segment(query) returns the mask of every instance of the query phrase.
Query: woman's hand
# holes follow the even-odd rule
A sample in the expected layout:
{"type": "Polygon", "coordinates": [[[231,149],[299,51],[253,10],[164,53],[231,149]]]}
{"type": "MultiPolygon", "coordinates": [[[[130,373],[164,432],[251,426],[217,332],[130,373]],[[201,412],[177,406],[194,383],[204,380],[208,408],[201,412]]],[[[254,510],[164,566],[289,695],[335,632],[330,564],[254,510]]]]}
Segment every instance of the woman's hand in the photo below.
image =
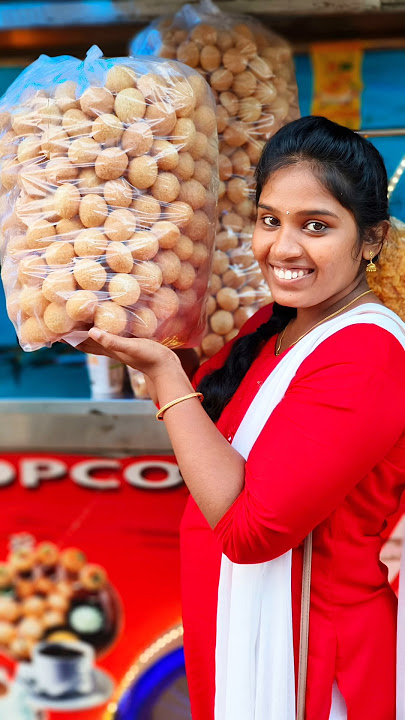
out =
{"type": "Polygon", "coordinates": [[[93,328],[89,330],[89,338],[76,347],[86,353],[110,356],[133,368],[142,372],[150,378],[153,383],[160,377],[168,373],[172,373],[175,368],[182,372],[180,361],[173,351],[153,340],[132,338],[124,338],[93,328]]]}

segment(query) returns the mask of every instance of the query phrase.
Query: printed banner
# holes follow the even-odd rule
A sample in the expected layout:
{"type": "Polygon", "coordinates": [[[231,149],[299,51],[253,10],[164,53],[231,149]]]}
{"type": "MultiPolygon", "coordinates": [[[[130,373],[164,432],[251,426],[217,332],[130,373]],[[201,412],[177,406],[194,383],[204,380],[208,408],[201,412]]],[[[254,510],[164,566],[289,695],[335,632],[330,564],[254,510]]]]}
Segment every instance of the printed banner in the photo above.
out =
{"type": "Polygon", "coordinates": [[[181,622],[179,579],[179,524],[188,495],[174,458],[169,456],[143,456],[128,458],[115,458],[56,455],[7,454],[0,457],[0,720],[102,720],[117,699],[117,690],[142,651],[181,622]]]}
{"type": "Polygon", "coordinates": [[[361,125],[361,94],[363,87],[361,74],[363,57],[363,47],[358,43],[352,42],[338,43],[316,44],[311,47],[311,55],[314,77],[314,87],[311,114],[324,116],[333,121],[355,130],[359,129],[361,125]]]}

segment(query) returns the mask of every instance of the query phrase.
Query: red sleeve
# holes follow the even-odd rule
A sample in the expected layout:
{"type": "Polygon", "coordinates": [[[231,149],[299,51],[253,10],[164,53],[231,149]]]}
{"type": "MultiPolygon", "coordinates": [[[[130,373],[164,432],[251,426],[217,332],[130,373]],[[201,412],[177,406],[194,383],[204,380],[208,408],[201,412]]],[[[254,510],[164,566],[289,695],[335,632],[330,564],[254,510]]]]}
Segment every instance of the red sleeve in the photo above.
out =
{"type": "Polygon", "coordinates": [[[241,328],[237,336],[223,346],[221,350],[201,365],[194,375],[192,382],[194,390],[202,379],[206,375],[223,366],[236,340],[244,335],[254,332],[260,325],[268,321],[272,314],[272,304],[259,309],[241,328]]]}
{"type": "Polygon", "coordinates": [[[253,447],[246,463],[245,488],[214,529],[224,552],[234,563],[256,563],[271,560],[297,545],[342,502],[351,489],[381,460],[396,443],[405,427],[405,353],[396,339],[380,327],[356,326],[341,331],[326,341],[305,360],[283,399],[275,409],[253,447]]]}

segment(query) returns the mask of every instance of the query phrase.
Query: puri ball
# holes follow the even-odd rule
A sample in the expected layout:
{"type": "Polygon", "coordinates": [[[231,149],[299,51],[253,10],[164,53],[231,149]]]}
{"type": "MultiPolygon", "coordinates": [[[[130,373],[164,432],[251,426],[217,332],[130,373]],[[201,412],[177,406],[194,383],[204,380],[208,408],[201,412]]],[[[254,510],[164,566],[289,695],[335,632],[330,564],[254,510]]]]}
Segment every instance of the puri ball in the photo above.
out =
{"type": "Polygon", "coordinates": [[[43,281],[42,290],[44,297],[50,302],[63,304],[68,297],[72,294],[76,287],[75,279],[71,271],[67,269],[61,269],[50,272],[43,281]]]}
{"type": "Polygon", "coordinates": [[[127,208],[132,203],[133,199],[132,189],[128,182],[125,179],[121,178],[116,180],[107,181],[104,186],[104,198],[107,204],[113,207],[122,208],[127,208]]]}
{"type": "Polygon", "coordinates": [[[189,238],[194,242],[203,241],[207,241],[210,236],[210,228],[211,222],[209,217],[204,211],[200,210],[196,210],[193,217],[192,221],[186,226],[185,231],[189,238]]]}
{"type": "Polygon", "coordinates": [[[72,137],[76,137],[84,135],[91,136],[92,126],[92,119],[80,109],[69,109],[63,114],[62,121],[62,125],[68,135],[72,137]]]}
{"type": "Polygon", "coordinates": [[[45,252],[45,260],[48,266],[57,265],[68,265],[73,259],[75,254],[73,247],[69,242],[63,241],[53,241],[48,247],[45,252]]]}
{"type": "Polygon", "coordinates": [[[188,236],[184,235],[180,235],[173,249],[176,254],[179,258],[179,259],[183,261],[188,260],[192,256],[194,248],[194,244],[192,240],[188,236]]]}
{"type": "Polygon", "coordinates": [[[137,221],[137,226],[142,227],[149,228],[153,223],[157,221],[161,214],[161,207],[159,201],[149,195],[143,195],[136,198],[133,202],[131,206],[135,212],[137,221]]]}
{"type": "Polygon", "coordinates": [[[46,220],[37,220],[28,228],[26,238],[28,247],[29,247],[33,250],[37,250],[41,248],[46,247],[52,242],[52,238],[55,237],[56,232],[54,226],[46,220]]]}
{"type": "MultiPolygon", "coordinates": [[[[178,118],[172,130],[172,141],[176,146],[178,150],[188,151],[192,146],[195,139],[197,130],[193,120],[184,116],[183,118],[178,118]]],[[[194,116],[198,113],[198,109],[194,112],[194,116]]],[[[215,127],[216,127],[215,113],[214,113],[215,127]]]]}
{"type": "Polygon", "coordinates": [[[198,23],[193,29],[191,33],[191,37],[194,42],[199,46],[214,45],[218,43],[219,39],[217,31],[215,27],[206,23],[198,23]]]}
{"type": "Polygon", "coordinates": [[[204,159],[198,159],[195,163],[194,179],[201,183],[206,189],[211,184],[213,173],[213,169],[210,163],[204,159]]]}
{"type": "Polygon", "coordinates": [[[131,253],[134,260],[151,260],[155,256],[159,249],[159,242],[156,236],[150,231],[142,230],[134,233],[134,235],[128,240],[127,245],[131,253]]]}
{"type": "Polygon", "coordinates": [[[110,91],[105,87],[90,87],[85,90],[80,99],[80,106],[83,112],[92,117],[96,117],[103,114],[111,112],[114,106],[114,97],[110,91]]]}
{"type": "Polygon", "coordinates": [[[187,80],[176,79],[174,90],[171,94],[172,95],[171,100],[176,113],[177,117],[185,117],[191,114],[195,107],[196,103],[196,99],[189,83],[187,80]]]}
{"type": "Polygon", "coordinates": [[[123,242],[129,239],[134,233],[136,225],[136,217],[133,211],[123,208],[112,211],[107,218],[104,225],[104,232],[110,240],[123,242]]]}
{"type": "Polygon", "coordinates": [[[151,155],[156,158],[157,163],[159,170],[169,171],[174,169],[178,165],[179,159],[179,154],[175,146],[171,142],[162,139],[154,141],[151,151],[151,155]]]}
{"type": "Polygon", "coordinates": [[[165,249],[170,249],[174,247],[178,240],[180,236],[180,231],[178,227],[171,222],[167,221],[159,221],[153,225],[151,229],[154,234],[158,239],[160,248],[165,249]]]}
{"type": "Polygon", "coordinates": [[[218,134],[222,133],[225,129],[228,123],[229,117],[227,110],[221,105],[217,105],[216,109],[216,113],[217,127],[218,134]]]}
{"type": "Polygon", "coordinates": [[[210,84],[212,88],[220,92],[228,90],[231,86],[233,81],[233,73],[229,70],[223,67],[218,69],[213,72],[210,78],[210,84]]]}
{"type": "Polygon", "coordinates": [[[153,144],[153,133],[149,126],[146,122],[136,122],[129,126],[123,133],[121,145],[129,157],[139,157],[140,155],[144,155],[149,152],[153,144]]]}
{"type": "Polygon", "coordinates": [[[132,273],[138,281],[142,291],[149,293],[154,293],[159,289],[163,281],[161,268],[154,262],[148,261],[137,263],[135,266],[132,273]]]}
{"type": "Polygon", "coordinates": [[[231,48],[225,52],[223,56],[223,64],[226,69],[230,70],[234,74],[243,72],[246,68],[248,64],[248,58],[241,53],[237,48],[231,48]]]}
{"type": "Polygon", "coordinates": [[[106,78],[105,87],[113,93],[118,93],[128,88],[133,88],[136,83],[136,76],[133,69],[124,65],[116,64],[108,71],[106,78]]]}
{"type": "Polygon", "coordinates": [[[97,193],[102,194],[103,192],[104,184],[100,178],[98,177],[93,168],[88,167],[81,170],[78,177],[77,186],[80,190],[82,195],[90,193],[97,193]]]}
{"type": "Polygon", "coordinates": [[[160,172],[157,176],[155,181],[152,186],[152,194],[158,201],[166,203],[171,203],[178,197],[181,187],[177,178],[173,173],[167,172],[160,172]]]}
{"type": "Polygon", "coordinates": [[[177,314],[179,307],[179,300],[175,291],[166,287],[161,287],[153,295],[150,302],[150,308],[159,320],[164,320],[177,314]]]}
{"type": "Polygon", "coordinates": [[[154,336],[156,332],[158,324],[157,318],[153,311],[149,308],[143,308],[141,309],[137,309],[134,314],[132,323],[130,327],[130,331],[133,336],[141,338],[150,338],[154,336]]]}
{"type": "Polygon", "coordinates": [[[188,225],[191,221],[194,215],[194,211],[189,204],[179,201],[174,201],[167,206],[165,210],[165,215],[169,221],[177,225],[182,228],[188,225]]]}
{"type": "Polygon", "coordinates": [[[119,92],[115,98],[114,107],[115,113],[122,122],[127,124],[132,123],[140,119],[145,115],[146,105],[144,96],[140,91],[134,88],[128,88],[119,92]]]}
{"type": "Polygon", "coordinates": [[[179,276],[181,268],[181,262],[177,254],[170,250],[162,250],[157,253],[155,261],[160,268],[162,273],[163,283],[167,284],[171,284],[175,282],[179,276]]]}
{"type": "Polygon", "coordinates": [[[75,165],[87,165],[93,163],[96,159],[101,150],[100,144],[90,137],[83,137],[77,138],[71,142],[67,151],[69,160],[75,165]]]}
{"type": "Polygon", "coordinates": [[[212,72],[218,69],[221,63],[221,53],[219,49],[214,45],[206,45],[201,49],[200,56],[200,64],[202,68],[208,72],[212,72]]]}
{"type": "Polygon", "coordinates": [[[140,297],[140,286],[136,278],[132,275],[118,273],[112,277],[109,283],[108,288],[111,300],[112,300],[119,305],[124,306],[134,305],[140,297]]]}
{"type": "Polygon", "coordinates": [[[189,288],[188,290],[180,291],[179,290],[178,295],[180,306],[180,312],[187,313],[191,310],[196,308],[197,302],[197,294],[193,288],[189,288]]]}
{"type": "Polygon", "coordinates": [[[125,330],[127,323],[127,314],[123,307],[112,301],[106,301],[99,305],[95,313],[94,320],[94,326],[99,329],[116,335],[122,334],[125,330]]]}
{"type": "Polygon", "coordinates": [[[121,121],[113,113],[107,113],[101,115],[94,120],[92,129],[92,133],[95,143],[102,143],[108,146],[117,144],[120,140],[124,131],[124,127],[121,121]]]}
{"type": "Polygon", "coordinates": [[[63,157],[55,157],[47,163],[45,171],[47,182],[53,185],[58,185],[62,183],[74,181],[78,177],[79,169],[68,160],[70,159],[63,157]]]}
{"type": "Polygon", "coordinates": [[[129,163],[128,170],[128,179],[132,186],[141,190],[149,188],[155,183],[158,173],[158,167],[155,159],[149,156],[134,157],[129,163]]]}
{"type": "Polygon", "coordinates": [[[43,345],[55,339],[48,327],[45,324],[43,320],[36,317],[30,317],[25,321],[23,322],[19,330],[19,339],[22,345],[38,347],[43,345]]]}
{"type": "Polygon", "coordinates": [[[199,49],[195,42],[187,40],[179,44],[177,51],[177,60],[193,68],[197,67],[199,63],[200,55],[199,49]]]}
{"type": "Polygon", "coordinates": [[[233,204],[237,204],[241,202],[248,197],[249,191],[249,187],[247,182],[243,178],[237,177],[232,177],[229,181],[227,185],[227,195],[230,200],[233,204]]]}
{"type": "Polygon", "coordinates": [[[56,189],[53,197],[54,205],[54,209],[59,218],[71,219],[78,214],[81,198],[79,189],[74,185],[67,183],[60,186],[56,189]]]}
{"type": "Polygon", "coordinates": [[[71,81],[64,81],[55,88],[54,92],[54,96],[57,106],[62,113],[64,113],[69,110],[79,108],[79,102],[76,98],[77,83],[71,81]]]}
{"type": "Polygon", "coordinates": [[[191,264],[195,267],[199,267],[203,265],[207,261],[208,257],[208,252],[207,248],[204,244],[200,243],[194,243],[193,253],[190,259],[191,264]]]}
{"type": "Polygon", "coordinates": [[[23,313],[30,316],[42,317],[46,308],[49,304],[42,292],[41,289],[33,287],[27,287],[22,289],[19,295],[19,305],[23,313]]]}
{"type": "Polygon", "coordinates": [[[213,333],[208,333],[203,339],[201,343],[201,347],[204,353],[207,357],[211,357],[217,353],[223,347],[224,343],[223,337],[217,334],[213,333]]]}
{"type": "Polygon", "coordinates": [[[66,303],[66,313],[73,321],[89,323],[93,321],[94,315],[98,305],[98,298],[94,293],[87,290],[76,290],[66,303]]]}
{"type": "Polygon", "coordinates": [[[177,165],[174,171],[175,176],[181,181],[190,179],[193,175],[195,167],[195,163],[193,158],[190,153],[186,152],[181,152],[179,155],[179,160],[177,165]]]}
{"type": "Polygon", "coordinates": [[[201,183],[194,179],[183,182],[180,187],[179,200],[189,204],[195,211],[200,208],[205,204],[207,196],[205,188],[201,183]]]}
{"type": "Polygon", "coordinates": [[[119,178],[125,171],[128,165],[128,157],[122,149],[114,147],[110,147],[100,152],[95,162],[95,171],[98,176],[99,177],[104,180],[113,180],[119,178]]]}
{"type": "Polygon", "coordinates": [[[35,160],[38,162],[44,161],[44,155],[41,149],[41,142],[38,136],[31,136],[23,139],[20,143],[17,148],[17,158],[20,163],[23,163],[31,160],[35,160]]]}
{"type": "Polygon", "coordinates": [[[215,111],[210,107],[206,105],[202,105],[196,109],[193,115],[193,120],[197,131],[205,133],[207,135],[211,135],[217,128],[216,118],[215,111]]]}
{"type": "Polygon", "coordinates": [[[75,325],[75,321],[70,318],[67,314],[64,306],[57,303],[50,303],[45,310],[44,315],[44,321],[49,330],[56,335],[62,335],[71,331],[75,325]]]}
{"type": "Polygon", "coordinates": [[[216,300],[221,309],[231,312],[233,312],[238,308],[239,304],[239,296],[236,290],[232,288],[223,287],[218,291],[216,296],[216,300]]]}
{"type": "MultiPolygon", "coordinates": [[[[22,284],[32,286],[37,286],[42,284],[42,281],[46,273],[46,265],[43,258],[35,255],[36,256],[29,256],[22,259],[18,264],[18,279],[22,284]]],[[[3,282],[4,284],[4,276],[5,266],[3,265],[2,274],[3,282]]]]}
{"type": "Polygon", "coordinates": [[[52,157],[64,155],[67,153],[69,145],[69,141],[67,133],[62,128],[55,126],[50,126],[43,132],[41,143],[41,149],[47,158],[51,159],[52,157]]]}
{"type": "Polygon", "coordinates": [[[170,136],[176,124],[177,117],[172,105],[166,102],[157,102],[147,106],[145,117],[151,128],[155,137],[170,136]]]}
{"type": "Polygon", "coordinates": [[[196,276],[196,272],[193,266],[188,262],[182,262],[181,265],[180,271],[177,278],[174,283],[174,285],[177,289],[182,291],[190,289],[194,283],[196,276]]]}
{"type": "Polygon", "coordinates": [[[108,207],[103,197],[90,193],[81,198],[79,213],[80,219],[85,227],[93,227],[102,226],[108,214],[108,207]]]}
{"type": "Polygon", "coordinates": [[[228,157],[220,152],[219,159],[219,178],[224,181],[228,180],[232,175],[232,163],[229,157],[228,157]]]}
{"type": "Polygon", "coordinates": [[[113,241],[108,244],[106,251],[106,260],[108,265],[113,272],[122,273],[130,273],[133,267],[133,258],[130,249],[122,243],[113,241]]]}
{"type": "Polygon", "coordinates": [[[74,252],[79,257],[99,257],[104,255],[108,244],[108,240],[105,234],[94,228],[88,228],[90,229],[85,229],[79,232],[74,242],[74,252]]]}
{"type": "Polygon", "coordinates": [[[236,328],[240,329],[254,313],[254,309],[251,307],[239,307],[234,313],[234,323],[236,328]]]}
{"type": "Polygon", "coordinates": [[[234,325],[234,321],[232,313],[228,311],[224,310],[219,310],[210,315],[210,324],[212,331],[222,336],[227,334],[233,329],[234,325]]]}
{"type": "Polygon", "coordinates": [[[100,263],[89,259],[79,259],[75,264],[74,270],[73,272],[75,280],[82,289],[94,291],[101,290],[105,284],[107,279],[107,273],[100,263]]]}

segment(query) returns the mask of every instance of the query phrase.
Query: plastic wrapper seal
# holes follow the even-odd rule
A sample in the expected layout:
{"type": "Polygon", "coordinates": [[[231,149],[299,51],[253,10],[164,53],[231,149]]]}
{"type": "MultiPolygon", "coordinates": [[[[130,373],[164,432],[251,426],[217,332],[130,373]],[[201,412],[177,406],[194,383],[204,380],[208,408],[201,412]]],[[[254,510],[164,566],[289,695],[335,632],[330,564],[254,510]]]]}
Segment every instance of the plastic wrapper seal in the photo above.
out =
{"type": "Polygon", "coordinates": [[[367,274],[368,283],[370,288],[380,299],[386,306],[395,312],[405,321],[405,224],[399,220],[391,218],[392,226],[388,234],[388,238],[381,251],[378,262],[376,262],[376,272],[367,274]]]}
{"type": "Polygon", "coordinates": [[[196,69],[208,81],[216,100],[216,110],[219,141],[219,213],[210,297],[208,303],[209,323],[200,350],[203,360],[218,351],[226,341],[235,336],[243,324],[258,308],[272,299],[251,251],[251,240],[256,210],[254,200],[254,170],[265,142],[283,125],[299,116],[298,99],[291,49],[285,41],[265,28],[260,22],[246,16],[224,13],[209,0],[204,0],[196,5],[184,5],[176,15],[157,20],[135,37],[130,47],[131,55],[144,54],[176,59],[196,69]]]}
{"type": "Polygon", "coordinates": [[[93,46],[83,62],[68,56],[52,58],[43,55],[19,76],[0,101],[0,230],[2,273],[8,311],[23,350],[34,350],[62,339],[76,345],[93,325],[114,334],[154,339],[171,347],[196,345],[201,339],[206,323],[207,288],[213,254],[218,180],[217,162],[218,152],[214,100],[206,82],[196,71],[177,62],[148,58],[103,58],[100,49],[93,46]]]}

